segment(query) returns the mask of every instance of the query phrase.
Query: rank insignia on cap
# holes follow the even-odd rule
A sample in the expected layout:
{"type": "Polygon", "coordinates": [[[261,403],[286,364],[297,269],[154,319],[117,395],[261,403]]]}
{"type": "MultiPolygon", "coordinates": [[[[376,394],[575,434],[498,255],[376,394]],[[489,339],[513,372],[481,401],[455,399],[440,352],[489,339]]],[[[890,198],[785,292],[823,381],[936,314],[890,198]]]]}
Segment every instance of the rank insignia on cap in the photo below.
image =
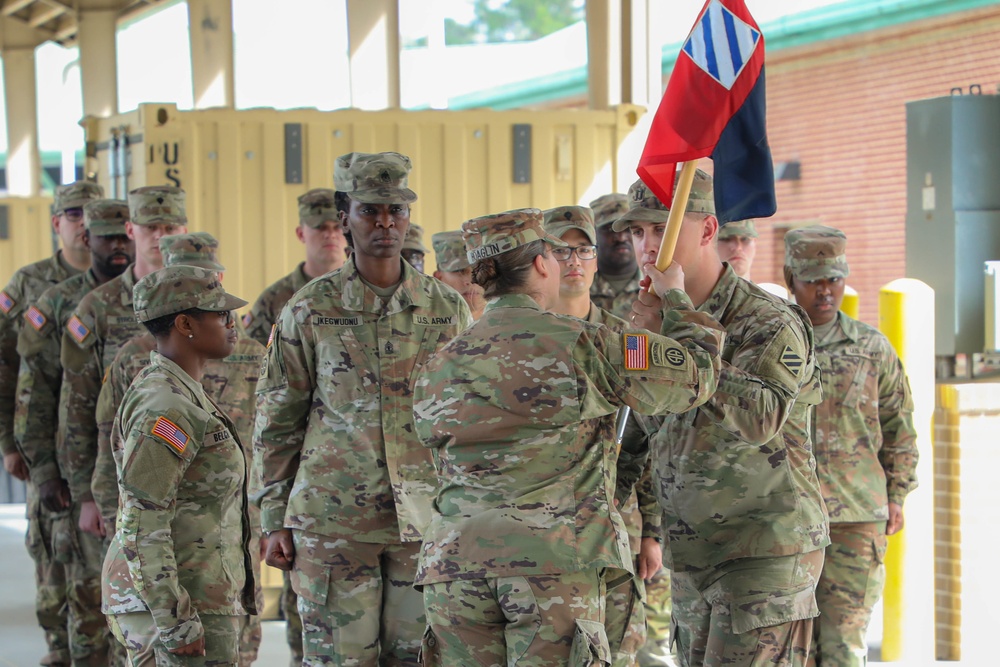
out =
{"type": "Polygon", "coordinates": [[[5,291],[0,291],[0,308],[5,314],[10,312],[17,302],[9,296],[5,291]]]}
{"type": "Polygon", "coordinates": [[[34,306],[31,306],[25,314],[24,317],[37,331],[41,330],[47,322],[45,315],[34,306]]]}
{"type": "Polygon", "coordinates": [[[266,348],[269,348],[273,342],[277,324],[273,324],[266,344],[266,348]]]}
{"type": "Polygon", "coordinates": [[[797,376],[803,365],[803,359],[788,345],[786,345],[780,359],[781,363],[794,374],[797,376]]]}
{"type": "Polygon", "coordinates": [[[171,421],[164,417],[158,417],[151,432],[155,436],[159,437],[178,453],[183,453],[189,441],[189,437],[184,431],[171,421]]]}
{"type": "Polygon", "coordinates": [[[625,363],[625,370],[648,370],[648,336],[645,334],[638,334],[624,333],[625,363]]]}
{"type": "Polygon", "coordinates": [[[76,315],[73,315],[67,323],[67,330],[76,341],[81,344],[87,339],[91,332],[76,315]]]}
{"type": "Polygon", "coordinates": [[[242,319],[243,326],[247,329],[253,321],[253,316],[251,312],[247,312],[242,319]]]}

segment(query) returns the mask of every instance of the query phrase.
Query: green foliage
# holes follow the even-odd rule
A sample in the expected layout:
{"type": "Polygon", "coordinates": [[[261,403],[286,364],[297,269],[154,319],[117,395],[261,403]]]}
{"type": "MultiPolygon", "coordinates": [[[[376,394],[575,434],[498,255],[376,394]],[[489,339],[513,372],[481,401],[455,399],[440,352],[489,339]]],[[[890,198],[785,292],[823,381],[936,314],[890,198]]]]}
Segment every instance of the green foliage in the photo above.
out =
{"type": "Polygon", "coordinates": [[[449,19],[446,23],[446,44],[465,44],[482,42],[529,41],[538,39],[584,19],[584,0],[474,0],[475,19],[472,23],[464,25],[449,19]]]}

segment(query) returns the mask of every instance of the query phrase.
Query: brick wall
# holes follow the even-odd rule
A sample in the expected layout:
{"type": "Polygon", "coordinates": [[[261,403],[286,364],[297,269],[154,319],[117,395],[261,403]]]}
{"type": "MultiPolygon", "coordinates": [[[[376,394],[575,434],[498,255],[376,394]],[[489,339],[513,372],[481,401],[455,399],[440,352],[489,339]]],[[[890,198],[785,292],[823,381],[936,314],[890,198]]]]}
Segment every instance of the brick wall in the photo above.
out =
{"type": "Polygon", "coordinates": [[[1000,7],[991,7],[807,46],[767,54],[768,117],[769,137],[775,162],[799,160],[803,168],[801,181],[777,183],[779,211],[775,217],[757,223],[761,233],[752,277],[757,281],[782,282],[780,267],[783,260],[782,226],[816,222],[841,228],[849,235],[848,253],[852,274],[848,282],[860,292],[862,320],[877,324],[877,296],[880,286],[905,275],[905,102],[947,95],[951,88],[980,84],[985,93],[994,93],[1000,80],[1000,7]]]}

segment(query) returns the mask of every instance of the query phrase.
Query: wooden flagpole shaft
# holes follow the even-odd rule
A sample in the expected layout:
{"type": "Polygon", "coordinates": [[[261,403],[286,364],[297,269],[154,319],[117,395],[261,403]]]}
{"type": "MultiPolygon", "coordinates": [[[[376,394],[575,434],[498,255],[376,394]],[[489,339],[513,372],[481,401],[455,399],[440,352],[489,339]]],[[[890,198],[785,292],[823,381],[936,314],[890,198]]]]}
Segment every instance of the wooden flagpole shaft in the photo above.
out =
{"type": "Polygon", "coordinates": [[[680,173],[677,178],[677,184],[671,204],[666,229],[661,244],[655,265],[660,272],[666,270],[672,262],[683,218],[688,202],[696,170],[696,161],[692,160],[683,163],[680,173]]]}

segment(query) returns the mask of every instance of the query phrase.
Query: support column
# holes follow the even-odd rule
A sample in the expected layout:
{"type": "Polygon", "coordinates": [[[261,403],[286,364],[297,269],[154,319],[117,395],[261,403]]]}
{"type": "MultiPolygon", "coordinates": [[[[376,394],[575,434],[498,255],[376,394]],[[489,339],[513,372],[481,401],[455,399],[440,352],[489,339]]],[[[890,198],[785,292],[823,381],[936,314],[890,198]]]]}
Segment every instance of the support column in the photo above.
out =
{"type": "Polygon", "coordinates": [[[41,184],[41,172],[38,139],[36,70],[34,47],[7,48],[2,52],[8,143],[6,170],[7,187],[9,194],[17,196],[36,196],[40,194],[41,184]]]}
{"type": "Polygon", "coordinates": [[[401,105],[400,86],[400,60],[401,44],[399,34],[399,15],[398,0],[347,0],[349,52],[352,106],[360,109],[373,110],[397,108],[401,105]]]}
{"type": "Polygon", "coordinates": [[[656,109],[662,95],[662,44],[658,36],[664,19],[661,2],[646,0],[621,0],[621,42],[622,102],[645,106],[652,111],[656,109]]]}
{"type": "Polygon", "coordinates": [[[117,10],[80,10],[78,22],[78,38],[80,55],[83,108],[83,116],[108,117],[118,113],[118,95],[116,38],[117,10]]]}
{"type": "Polygon", "coordinates": [[[234,107],[235,101],[232,0],[188,0],[192,75],[195,109],[216,107],[234,107]]]}
{"type": "Polygon", "coordinates": [[[622,12],[621,0],[586,0],[586,13],[588,62],[587,68],[588,78],[588,101],[590,109],[605,110],[622,102],[622,12]]]}

